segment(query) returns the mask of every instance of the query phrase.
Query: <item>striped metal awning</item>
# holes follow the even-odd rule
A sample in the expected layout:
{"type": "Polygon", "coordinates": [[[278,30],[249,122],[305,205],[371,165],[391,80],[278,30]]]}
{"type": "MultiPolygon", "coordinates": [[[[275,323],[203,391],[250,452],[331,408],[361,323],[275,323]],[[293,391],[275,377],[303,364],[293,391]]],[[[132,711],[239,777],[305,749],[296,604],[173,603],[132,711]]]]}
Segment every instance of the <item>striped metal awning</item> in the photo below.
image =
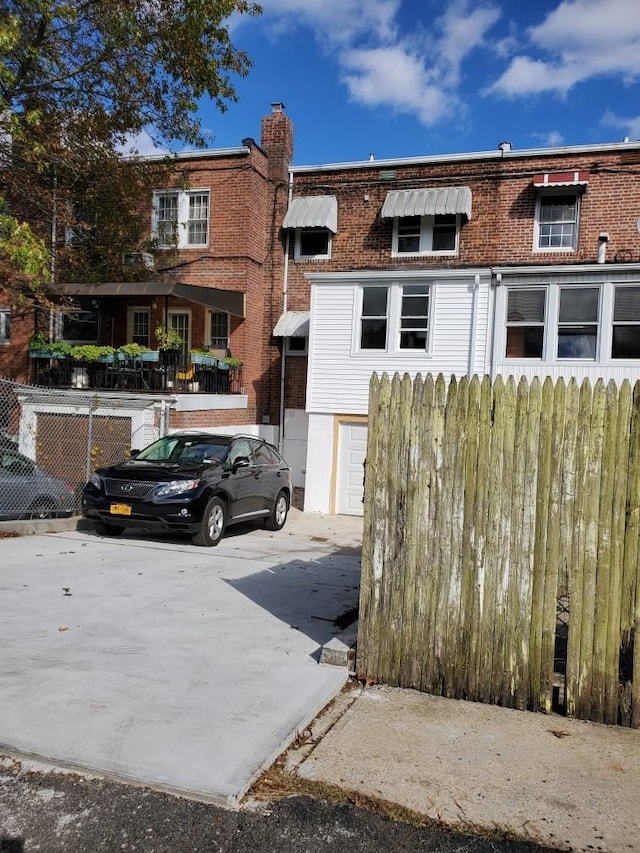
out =
{"type": "Polygon", "coordinates": [[[337,200],[335,196],[329,195],[323,196],[310,196],[294,198],[290,203],[283,224],[283,229],[310,228],[325,228],[337,234],[337,200]]]}
{"type": "Polygon", "coordinates": [[[276,337],[307,337],[309,334],[309,327],[310,311],[287,311],[282,314],[278,320],[272,334],[276,337]]]}
{"type": "Polygon", "coordinates": [[[386,218],[430,215],[441,215],[462,214],[471,220],[472,200],[471,188],[464,186],[393,191],[387,194],[382,210],[381,217],[386,218]]]}

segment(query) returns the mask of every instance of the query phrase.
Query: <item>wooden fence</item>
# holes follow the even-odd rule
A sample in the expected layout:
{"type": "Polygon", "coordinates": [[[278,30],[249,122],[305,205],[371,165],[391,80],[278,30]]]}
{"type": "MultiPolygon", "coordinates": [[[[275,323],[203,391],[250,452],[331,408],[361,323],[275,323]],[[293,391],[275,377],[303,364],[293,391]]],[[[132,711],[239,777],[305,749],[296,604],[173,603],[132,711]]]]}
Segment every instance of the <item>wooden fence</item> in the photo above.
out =
{"type": "Polygon", "coordinates": [[[640,645],[633,642],[640,626],[640,385],[565,382],[488,379],[401,378],[384,376],[371,379],[365,497],[361,599],[356,667],[359,677],[447,696],[547,712],[562,692],[567,715],[640,728],[640,645]],[[568,604],[568,629],[558,621],[558,600],[568,604]]]}

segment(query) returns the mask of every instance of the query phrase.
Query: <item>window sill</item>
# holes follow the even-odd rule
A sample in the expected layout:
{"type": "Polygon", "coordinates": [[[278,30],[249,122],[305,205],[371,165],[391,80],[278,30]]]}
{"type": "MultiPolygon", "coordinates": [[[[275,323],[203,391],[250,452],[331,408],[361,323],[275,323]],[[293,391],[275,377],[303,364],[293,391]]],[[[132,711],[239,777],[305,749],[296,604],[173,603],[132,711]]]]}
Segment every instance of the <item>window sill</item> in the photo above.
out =
{"type": "Polygon", "coordinates": [[[412,259],[419,258],[442,257],[456,257],[460,254],[456,251],[427,252],[413,253],[400,253],[391,251],[391,257],[395,259],[400,259],[405,258],[412,259]]]}

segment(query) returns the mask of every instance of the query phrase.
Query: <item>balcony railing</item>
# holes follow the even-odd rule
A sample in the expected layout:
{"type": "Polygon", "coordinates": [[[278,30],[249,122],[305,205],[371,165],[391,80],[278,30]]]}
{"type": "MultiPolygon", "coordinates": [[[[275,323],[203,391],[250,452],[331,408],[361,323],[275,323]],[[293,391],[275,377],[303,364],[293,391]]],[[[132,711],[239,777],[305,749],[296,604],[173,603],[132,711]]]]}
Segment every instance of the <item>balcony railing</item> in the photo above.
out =
{"type": "Polygon", "coordinates": [[[68,388],[134,392],[242,394],[242,367],[230,364],[213,356],[192,354],[186,362],[175,352],[151,351],[134,358],[115,353],[93,361],[81,360],[45,350],[30,350],[31,380],[33,384],[53,388],[68,388]]]}

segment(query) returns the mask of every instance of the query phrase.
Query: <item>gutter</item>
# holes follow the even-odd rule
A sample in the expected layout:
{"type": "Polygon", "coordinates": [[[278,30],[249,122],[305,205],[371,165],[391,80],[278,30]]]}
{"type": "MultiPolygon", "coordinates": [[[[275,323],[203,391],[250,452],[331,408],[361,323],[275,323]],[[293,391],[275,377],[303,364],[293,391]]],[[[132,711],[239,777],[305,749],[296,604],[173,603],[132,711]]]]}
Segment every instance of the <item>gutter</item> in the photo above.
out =
{"type": "MultiPolygon", "coordinates": [[[[280,375],[280,395],[278,449],[282,454],[284,441],[285,396],[286,361],[285,354],[285,338],[282,338],[281,368],[280,375]]],[[[287,312],[288,302],[288,272],[291,229],[287,229],[285,237],[285,254],[283,268],[283,313],[287,312]]],[[[288,205],[290,204],[293,194],[293,173],[291,167],[289,169],[288,205]]]]}

